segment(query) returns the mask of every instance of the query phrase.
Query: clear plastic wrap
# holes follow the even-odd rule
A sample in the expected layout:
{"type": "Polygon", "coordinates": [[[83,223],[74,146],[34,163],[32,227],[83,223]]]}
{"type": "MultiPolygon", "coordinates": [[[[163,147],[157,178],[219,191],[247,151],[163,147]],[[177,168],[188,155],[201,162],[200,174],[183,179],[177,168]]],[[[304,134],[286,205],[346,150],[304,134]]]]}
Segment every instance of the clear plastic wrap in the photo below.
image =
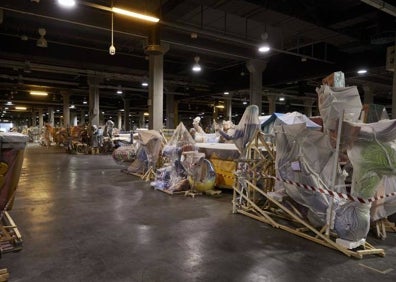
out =
{"type": "Polygon", "coordinates": [[[232,135],[229,135],[223,131],[219,130],[220,135],[227,140],[232,140],[241,154],[241,157],[244,157],[246,154],[246,145],[253,139],[254,135],[259,128],[260,123],[259,118],[259,107],[255,105],[251,105],[246,108],[242,117],[239,123],[235,126],[235,130],[232,135]]]}
{"type": "Polygon", "coordinates": [[[340,88],[331,87],[327,85],[322,85],[321,87],[316,89],[318,96],[318,105],[321,116],[323,120],[324,128],[330,130],[336,130],[337,121],[341,118],[344,112],[344,120],[353,122],[357,122],[359,118],[362,108],[360,97],[356,86],[340,88]]]}

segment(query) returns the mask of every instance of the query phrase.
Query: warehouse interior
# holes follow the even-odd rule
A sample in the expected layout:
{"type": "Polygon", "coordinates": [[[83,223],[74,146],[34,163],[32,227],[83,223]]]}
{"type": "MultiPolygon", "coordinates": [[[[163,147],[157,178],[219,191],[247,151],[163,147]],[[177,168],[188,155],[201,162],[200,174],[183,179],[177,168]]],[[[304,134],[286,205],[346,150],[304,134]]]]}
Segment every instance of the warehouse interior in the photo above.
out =
{"type": "Polygon", "coordinates": [[[396,173],[396,104],[396,2],[392,0],[296,0],[230,0],[156,0],[150,1],[102,0],[75,1],[20,0],[1,2],[0,7],[0,233],[0,281],[348,281],[394,281],[396,277],[396,173]]]}
{"type": "MultiPolygon", "coordinates": [[[[117,52],[113,57],[109,54],[112,26],[111,13],[95,7],[95,5],[110,7],[111,1],[83,1],[72,9],[65,9],[50,1],[33,1],[4,2],[1,7],[0,86],[2,103],[12,100],[25,104],[30,111],[35,105],[46,106],[59,106],[62,114],[62,91],[71,92],[71,101],[80,109],[87,108],[88,75],[95,74],[103,78],[100,87],[101,108],[106,118],[113,117],[123,106],[123,96],[134,100],[130,110],[133,115],[142,109],[147,109],[147,88],[141,85],[149,77],[147,49],[151,42],[165,44],[170,48],[164,55],[164,95],[175,94],[175,100],[179,103],[180,119],[184,120],[201,112],[211,112],[214,102],[230,98],[223,95],[228,91],[232,97],[234,113],[241,115],[245,106],[242,102],[249,100],[249,71],[246,66],[248,60],[258,60],[266,62],[262,77],[263,95],[274,93],[278,97],[287,96],[289,100],[278,102],[279,111],[303,110],[302,99],[316,97],[315,88],[319,86],[322,78],[335,71],[343,71],[348,85],[357,85],[363,97],[364,87],[374,94],[374,103],[386,106],[390,111],[393,73],[386,68],[387,59],[386,48],[394,44],[395,20],[395,8],[390,1],[384,2],[386,9],[375,7],[367,1],[352,0],[323,2],[311,1],[141,1],[113,1],[116,5],[158,16],[161,20],[158,25],[147,24],[116,14],[113,19],[113,42],[117,52]],[[38,100],[27,93],[34,86],[39,86],[49,91],[50,96],[38,100]],[[256,49],[265,37],[271,45],[271,52],[261,55],[256,49]],[[195,56],[204,70],[197,75],[191,72],[195,56]],[[355,72],[364,67],[368,72],[362,76],[355,72]],[[114,95],[120,87],[123,91],[123,95],[114,95]],[[40,46],[41,30],[45,44],[40,46]]],[[[263,98],[263,113],[268,114],[268,101],[263,98]]],[[[3,118],[14,116],[11,109],[3,118]]],[[[25,115],[18,111],[17,116],[25,115]]]]}

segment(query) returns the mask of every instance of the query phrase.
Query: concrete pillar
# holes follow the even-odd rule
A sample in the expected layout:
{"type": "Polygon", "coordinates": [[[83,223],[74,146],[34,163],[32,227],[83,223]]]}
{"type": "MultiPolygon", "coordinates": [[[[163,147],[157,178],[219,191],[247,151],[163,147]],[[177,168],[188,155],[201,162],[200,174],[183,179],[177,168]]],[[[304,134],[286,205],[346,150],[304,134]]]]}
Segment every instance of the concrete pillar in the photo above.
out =
{"type": "Polygon", "coordinates": [[[366,104],[372,104],[373,102],[373,94],[372,89],[368,86],[364,85],[366,86],[363,86],[364,96],[363,103],[366,104]]]}
{"type": "Polygon", "coordinates": [[[274,95],[268,95],[267,97],[269,104],[269,110],[268,115],[270,115],[276,112],[276,96],[274,95]]]}
{"type": "Polygon", "coordinates": [[[130,121],[129,117],[130,113],[130,99],[126,98],[123,98],[124,104],[124,127],[125,131],[129,131],[131,130],[131,126],[129,121],[130,121]]]}
{"type": "Polygon", "coordinates": [[[102,79],[96,76],[89,76],[88,78],[89,92],[89,122],[91,125],[95,125],[99,126],[100,122],[99,117],[100,119],[99,98],[99,85],[102,79]]]}
{"type": "Polygon", "coordinates": [[[118,111],[117,116],[117,127],[120,131],[122,128],[122,112],[120,111],[118,111]]]}
{"type": "Polygon", "coordinates": [[[84,125],[85,123],[85,112],[86,111],[82,110],[80,112],[80,123],[79,121],[80,125],[84,125]]]}
{"type": "Polygon", "coordinates": [[[262,109],[262,73],[266,67],[268,63],[262,60],[255,59],[254,59],[247,61],[246,66],[250,73],[250,105],[257,105],[259,108],[259,113],[261,113],[262,109]]]}
{"type": "Polygon", "coordinates": [[[32,125],[34,128],[37,124],[36,117],[37,119],[37,113],[34,108],[32,111],[32,125]]]}
{"type": "Polygon", "coordinates": [[[314,100],[308,99],[310,100],[306,99],[308,100],[304,100],[304,111],[306,112],[304,112],[307,117],[311,117],[312,115],[312,107],[314,103],[314,100]]]}
{"type": "Polygon", "coordinates": [[[146,124],[145,119],[144,112],[139,112],[139,128],[145,128],[146,124]]]}
{"type": "Polygon", "coordinates": [[[394,69],[393,74],[393,81],[392,98],[392,119],[396,119],[396,36],[395,38],[395,50],[393,60],[394,64],[393,69],[394,69]]]}
{"type": "Polygon", "coordinates": [[[55,125],[55,120],[54,109],[53,107],[49,107],[48,110],[49,114],[49,118],[48,122],[50,125],[54,127],[55,125]]]}
{"type": "Polygon", "coordinates": [[[68,127],[70,126],[70,97],[69,93],[62,93],[63,101],[63,126],[67,128],[68,127]]]}
{"type": "Polygon", "coordinates": [[[75,112],[71,112],[70,115],[70,122],[71,126],[77,126],[78,124],[77,113],[75,112]]]}
{"type": "Polygon", "coordinates": [[[38,109],[39,125],[39,132],[41,132],[43,128],[44,125],[43,120],[43,109],[41,108],[38,109]]]}
{"type": "MultiPolygon", "coordinates": [[[[231,121],[232,119],[232,100],[231,96],[229,96],[228,99],[225,99],[225,115],[224,120],[228,120],[231,121]]],[[[232,94],[228,94],[230,95],[232,94]]]]}
{"type": "Polygon", "coordinates": [[[175,104],[176,104],[174,99],[175,95],[171,94],[166,94],[166,114],[167,118],[166,123],[166,128],[171,129],[172,129],[176,128],[175,121],[175,104]]]}
{"type": "Polygon", "coordinates": [[[160,45],[153,45],[154,48],[150,48],[146,49],[146,52],[149,56],[149,97],[148,101],[149,115],[149,129],[160,130],[163,128],[163,57],[165,53],[169,50],[169,44],[162,44],[160,45]]]}

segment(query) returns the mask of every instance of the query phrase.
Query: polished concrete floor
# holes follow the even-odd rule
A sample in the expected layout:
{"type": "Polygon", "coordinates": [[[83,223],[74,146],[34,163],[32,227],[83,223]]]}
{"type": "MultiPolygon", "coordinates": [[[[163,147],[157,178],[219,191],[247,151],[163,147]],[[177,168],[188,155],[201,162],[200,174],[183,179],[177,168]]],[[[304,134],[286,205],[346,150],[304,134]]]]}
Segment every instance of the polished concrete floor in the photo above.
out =
{"type": "Polygon", "coordinates": [[[154,190],[146,183],[131,175],[123,174],[120,166],[115,163],[110,155],[70,155],[58,148],[46,148],[29,144],[25,152],[25,159],[14,206],[10,213],[23,236],[23,248],[20,252],[4,254],[0,261],[0,268],[8,268],[11,281],[169,281],[173,282],[184,281],[365,281],[396,281],[396,234],[388,234],[388,239],[381,241],[369,234],[368,241],[374,245],[385,249],[386,257],[368,256],[360,260],[347,257],[340,253],[241,215],[231,214],[231,193],[224,193],[221,198],[172,196],[154,190]]]}

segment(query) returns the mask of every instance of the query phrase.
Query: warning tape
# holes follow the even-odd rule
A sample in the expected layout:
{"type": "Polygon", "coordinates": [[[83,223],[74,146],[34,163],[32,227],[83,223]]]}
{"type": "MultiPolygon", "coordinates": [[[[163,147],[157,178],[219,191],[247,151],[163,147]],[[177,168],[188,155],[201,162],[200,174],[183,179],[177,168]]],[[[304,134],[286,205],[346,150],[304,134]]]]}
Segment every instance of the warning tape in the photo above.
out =
{"type": "Polygon", "coordinates": [[[352,201],[363,203],[370,203],[383,199],[391,197],[396,196],[396,192],[394,192],[387,194],[373,197],[366,199],[359,197],[353,196],[349,194],[337,192],[323,188],[319,188],[308,185],[277,177],[270,175],[263,175],[265,174],[261,175],[266,178],[270,178],[289,184],[306,189],[307,190],[313,191],[328,195],[332,197],[335,197],[352,201]]]}

